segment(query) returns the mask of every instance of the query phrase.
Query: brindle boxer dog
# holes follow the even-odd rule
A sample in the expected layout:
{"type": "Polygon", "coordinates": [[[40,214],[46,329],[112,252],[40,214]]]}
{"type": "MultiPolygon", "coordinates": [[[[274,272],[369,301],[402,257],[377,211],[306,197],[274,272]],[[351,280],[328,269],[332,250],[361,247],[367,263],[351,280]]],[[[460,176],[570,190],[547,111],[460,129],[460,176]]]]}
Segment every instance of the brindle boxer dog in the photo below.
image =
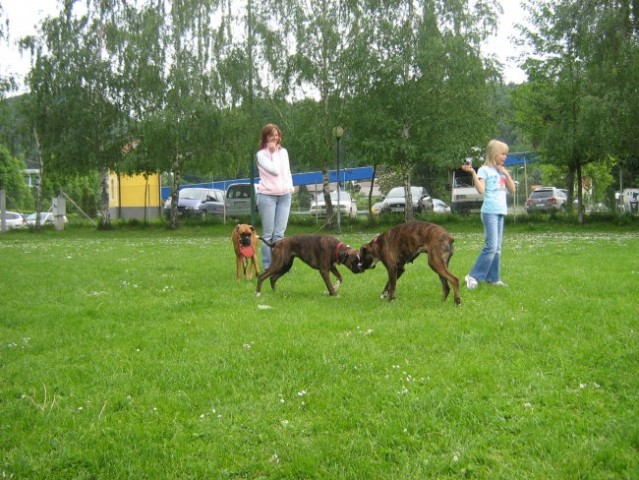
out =
{"type": "Polygon", "coordinates": [[[361,267],[362,271],[374,267],[377,262],[381,261],[387,269],[388,279],[381,296],[390,300],[396,299],[396,282],[404,272],[404,264],[412,263],[419,254],[428,253],[428,264],[439,276],[443,291],[443,302],[448,297],[451,284],[454,291],[454,301],[457,306],[461,303],[459,292],[459,279],[448,270],[448,265],[454,251],[453,245],[454,239],[443,227],[432,223],[413,221],[395,227],[379,235],[367,244],[361,247],[360,254],[362,263],[361,267]]]}
{"type": "Polygon", "coordinates": [[[257,277],[260,273],[256,258],[258,239],[259,238],[254,227],[248,224],[239,224],[233,229],[231,237],[236,257],[236,280],[240,279],[242,270],[247,279],[251,280],[254,272],[257,277]]]}
{"type": "Polygon", "coordinates": [[[274,243],[268,242],[261,237],[259,238],[272,248],[270,266],[258,278],[256,290],[256,296],[260,296],[262,282],[268,278],[273,290],[278,279],[289,271],[296,257],[314,269],[319,270],[330,295],[334,297],[342,281],[342,276],[335,264],[342,264],[355,273],[360,273],[360,259],[359,252],[335,238],[330,236],[320,235],[296,235],[283,238],[274,243]],[[337,278],[335,286],[331,284],[329,271],[337,278]]]}

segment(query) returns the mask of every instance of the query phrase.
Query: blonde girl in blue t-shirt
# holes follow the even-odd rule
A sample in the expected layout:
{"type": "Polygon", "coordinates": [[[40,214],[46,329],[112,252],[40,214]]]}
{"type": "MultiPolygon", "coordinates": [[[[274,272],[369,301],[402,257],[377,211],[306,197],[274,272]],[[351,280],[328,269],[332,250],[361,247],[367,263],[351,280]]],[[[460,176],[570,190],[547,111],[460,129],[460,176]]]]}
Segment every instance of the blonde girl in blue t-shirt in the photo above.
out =
{"type": "Polygon", "coordinates": [[[481,212],[481,218],[484,226],[485,244],[470,273],[465,278],[468,289],[475,289],[480,281],[499,286],[508,286],[501,280],[500,269],[500,262],[504,225],[507,212],[507,192],[514,194],[516,190],[515,184],[504,165],[509,149],[508,145],[498,140],[493,139],[487,144],[485,162],[476,173],[472,165],[465,164],[462,169],[472,175],[476,190],[484,196],[481,212]]]}

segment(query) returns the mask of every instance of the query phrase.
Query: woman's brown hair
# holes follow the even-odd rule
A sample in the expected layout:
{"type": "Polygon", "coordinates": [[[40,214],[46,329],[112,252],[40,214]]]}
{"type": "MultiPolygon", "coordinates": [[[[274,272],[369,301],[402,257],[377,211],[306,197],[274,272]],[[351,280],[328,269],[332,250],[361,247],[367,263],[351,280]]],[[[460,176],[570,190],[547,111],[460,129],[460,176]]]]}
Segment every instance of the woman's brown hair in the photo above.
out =
{"type": "Polygon", "coordinates": [[[278,133],[280,140],[279,142],[281,145],[282,135],[281,129],[277,125],[273,124],[266,124],[262,129],[260,139],[258,146],[260,150],[265,148],[268,142],[268,137],[274,130],[278,133]]]}

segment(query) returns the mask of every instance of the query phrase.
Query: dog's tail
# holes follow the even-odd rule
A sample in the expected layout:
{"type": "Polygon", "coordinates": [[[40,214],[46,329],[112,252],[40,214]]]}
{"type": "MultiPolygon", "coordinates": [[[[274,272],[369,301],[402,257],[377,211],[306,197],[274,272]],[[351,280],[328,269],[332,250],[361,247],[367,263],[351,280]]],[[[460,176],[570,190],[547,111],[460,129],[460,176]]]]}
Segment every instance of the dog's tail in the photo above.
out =
{"type": "Polygon", "coordinates": [[[258,236],[259,239],[267,245],[272,248],[274,245],[274,243],[268,241],[262,237],[260,236],[258,236]]]}

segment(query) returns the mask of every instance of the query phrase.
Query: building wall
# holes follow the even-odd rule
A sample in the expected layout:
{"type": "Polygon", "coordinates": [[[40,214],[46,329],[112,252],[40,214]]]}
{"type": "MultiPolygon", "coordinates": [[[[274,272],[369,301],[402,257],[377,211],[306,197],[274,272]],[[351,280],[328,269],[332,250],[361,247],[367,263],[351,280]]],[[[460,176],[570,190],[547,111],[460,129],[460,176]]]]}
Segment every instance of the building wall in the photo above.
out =
{"type": "Polygon", "coordinates": [[[118,219],[145,219],[156,218],[161,215],[162,203],[160,195],[160,174],[142,175],[121,175],[111,172],[109,176],[110,200],[110,210],[111,218],[118,219]]]}

